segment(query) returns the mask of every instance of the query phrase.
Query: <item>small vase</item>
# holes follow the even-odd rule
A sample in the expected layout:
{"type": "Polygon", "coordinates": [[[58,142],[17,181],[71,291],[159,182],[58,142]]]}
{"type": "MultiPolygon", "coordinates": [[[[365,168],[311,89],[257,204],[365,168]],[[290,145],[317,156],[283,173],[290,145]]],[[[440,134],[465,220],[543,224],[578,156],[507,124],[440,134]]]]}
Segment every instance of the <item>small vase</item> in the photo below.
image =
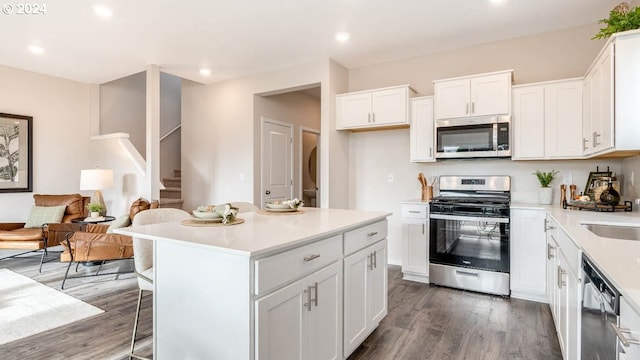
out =
{"type": "Polygon", "coordinates": [[[90,212],[90,216],[91,218],[95,218],[99,217],[99,212],[90,212]]]}
{"type": "Polygon", "coordinates": [[[608,188],[601,192],[599,200],[603,203],[609,205],[614,206],[618,205],[618,204],[620,200],[620,195],[613,187],[611,182],[608,183],[608,188]]]}
{"type": "Polygon", "coordinates": [[[540,187],[538,191],[538,200],[539,204],[548,205],[552,204],[553,193],[553,189],[550,187],[540,187]]]}

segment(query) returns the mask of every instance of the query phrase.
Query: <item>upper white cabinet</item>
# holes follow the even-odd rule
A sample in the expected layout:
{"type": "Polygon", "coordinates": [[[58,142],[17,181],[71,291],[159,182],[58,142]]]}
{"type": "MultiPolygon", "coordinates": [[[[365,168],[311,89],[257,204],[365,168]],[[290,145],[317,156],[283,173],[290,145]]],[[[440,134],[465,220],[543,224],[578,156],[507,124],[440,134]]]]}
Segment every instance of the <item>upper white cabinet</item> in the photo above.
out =
{"type": "Polygon", "coordinates": [[[392,87],[381,89],[356,92],[336,95],[336,128],[339,130],[362,130],[389,127],[400,127],[409,125],[409,98],[413,95],[414,91],[407,85],[392,87]]]}
{"type": "Polygon", "coordinates": [[[640,116],[640,108],[637,103],[640,96],[640,30],[634,30],[612,35],[586,74],[583,86],[584,91],[583,143],[583,154],[587,156],[596,156],[614,152],[618,152],[623,155],[627,152],[631,155],[636,154],[640,147],[640,127],[636,124],[640,116]]]}
{"type": "Polygon", "coordinates": [[[577,158],[582,156],[582,89],[583,85],[581,79],[573,79],[558,81],[518,86],[513,88],[513,121],[514,153],[512,158],[518,160],[577,158]]]}
{"type": "Polygon", "coordinates": [[[511,86],[512,70],[450,79],[434,81],[435,101],[435,119],[441,119],[510,114],[511,106],[511,86]]]}
{"type": "Polygon", "coordinates": [[[434,150],[434,101],[433,96],[429,96],[410,99],[410,116],[411,120],[410,133],[410,158],[412,162],[431,162],[435,161],[434,150]]]}
{"type": "Polygon", "coordinates": [[[546,268],[547,244],[545,230],[546,211],[542,209],[538,210],[528,209],[511,209],[510,265],[511,297],[543,302],[548,302],[546,283],[546,268]]]}

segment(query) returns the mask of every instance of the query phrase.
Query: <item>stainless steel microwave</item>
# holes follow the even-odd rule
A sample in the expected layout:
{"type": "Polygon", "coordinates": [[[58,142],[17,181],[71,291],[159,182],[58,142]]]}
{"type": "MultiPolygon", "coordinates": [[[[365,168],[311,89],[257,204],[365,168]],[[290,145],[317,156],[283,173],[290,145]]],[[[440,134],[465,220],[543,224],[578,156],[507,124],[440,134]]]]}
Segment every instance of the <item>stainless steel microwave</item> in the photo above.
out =
{"type": "Polygon", "coordinates": [[[436,120],[435,124],[436,136],[436,158],[446,159],[459,158],[511,157],[510,134],[510,116],[494,116],[490,117],[466,118],[440,120],[436,120]]]}

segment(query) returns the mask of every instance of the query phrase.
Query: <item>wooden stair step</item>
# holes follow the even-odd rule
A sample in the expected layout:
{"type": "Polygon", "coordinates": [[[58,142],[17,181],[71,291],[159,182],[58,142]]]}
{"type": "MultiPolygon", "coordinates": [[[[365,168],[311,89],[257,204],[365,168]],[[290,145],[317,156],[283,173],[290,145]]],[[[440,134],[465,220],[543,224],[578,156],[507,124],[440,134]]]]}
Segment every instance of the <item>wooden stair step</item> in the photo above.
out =
{"type": "Polygon", "coordinates": [[[171,208],[182,209],[183,204],[185,200],[178,198],[165,198],[161,197],[159,200],[159,207],[162,208],[171,208]]]}
{"type": "Polygon", "coordinates": [[[174,188],[168,187],[160,190],[160,197],[163,198],[181,198],[181,188],[174,188]]]}
{"type": "Polygon", "coordinates": [[[180,178],[181,176],[181,170],[179,169],[175,169],[173,170],[174,174],[174,177],[180,178]]]}
{"type": "Polygon", "coordinates": [[[165,187],[170,188],[181,188],[181,178],[177,177],[173,177],[175,178],[163,178],[162,181],[165,187]]]}

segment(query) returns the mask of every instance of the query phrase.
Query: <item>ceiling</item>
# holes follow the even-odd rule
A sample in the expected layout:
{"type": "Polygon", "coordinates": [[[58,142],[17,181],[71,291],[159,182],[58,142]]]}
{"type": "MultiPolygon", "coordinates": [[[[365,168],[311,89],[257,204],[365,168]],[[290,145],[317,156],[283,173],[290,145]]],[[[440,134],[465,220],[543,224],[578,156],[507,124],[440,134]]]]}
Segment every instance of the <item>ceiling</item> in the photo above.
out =
{"type": "Polygon", "coordinates": [[[149,64],[158,64],[162,71],[200,82],[205,83],[331,58],[349,69],[387,61],[592,23],[608,16],[609,11],[621,0],[504,0],[500,5],[488,0],[435,1],[431,0],[158,0],[153,1],[109,0],[82,1],[76,0],[46,2],[46,14],[16,15],[18,2],[7,0],[4,4],[14,4],[10,14],[0,14],[0,31],[3,35],[0,56],[0,64],[79,81],[99,84],[142,71],[149,64]],[[107,5],[114,15],[107,19],[98,17],[93,11],[93,5],[107,5]],[[339,44],[333,37],[337,31],[349,31],[350,40],[339,44]],[[34,55],[26,47],[35,43],[45,49],[44,54],[34,55]],[[201,67],[211,69],[210,76],[200,75],[201,67]]]}

